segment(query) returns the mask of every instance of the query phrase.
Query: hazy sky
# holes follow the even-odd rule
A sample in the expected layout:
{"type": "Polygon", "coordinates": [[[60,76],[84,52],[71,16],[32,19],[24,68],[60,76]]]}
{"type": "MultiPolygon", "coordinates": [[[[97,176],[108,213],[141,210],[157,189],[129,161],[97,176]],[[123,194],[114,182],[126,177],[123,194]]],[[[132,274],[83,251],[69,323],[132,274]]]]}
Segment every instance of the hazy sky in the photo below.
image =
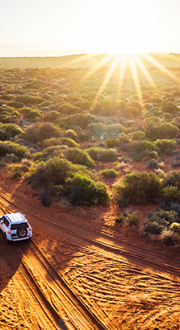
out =
{"type": "MultiPolygon", "coordinates": [[[[35,50],[37,55],[43,55],[42,50],[54,51],[65,50],[88,52],[134,53],[159,51],[176,52],[180,52],[180,0],[0,0],[0,56],[18,55],[27,56],[29,50],[35,50]]],[[[49,54],[45,52],[44,55],[49,54]]]]}

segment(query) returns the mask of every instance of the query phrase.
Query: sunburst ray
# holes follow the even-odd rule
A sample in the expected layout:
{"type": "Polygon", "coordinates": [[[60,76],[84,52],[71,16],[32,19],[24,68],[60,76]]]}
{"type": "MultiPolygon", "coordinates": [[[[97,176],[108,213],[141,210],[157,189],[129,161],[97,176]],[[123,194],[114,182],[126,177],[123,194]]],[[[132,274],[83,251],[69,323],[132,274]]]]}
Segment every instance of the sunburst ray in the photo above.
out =
{"type": "Polygon", "coordinates": [[[176,75],[166,68],[161,64],[157,61],[151,56],[148,54],[143,54],[142,56],[157,67],[173,79],[179,83],[180,83],[180,80],[176,75]]]}
{"type": "Polygon", "coordinates": [[[133,78],[136,90],[138,98],[143,109],[144,103],[142,95],[141,86],[140,88],[139,78],[137,73],[136,64],[134,60],[134,56],[129,56],[128,58],[130,66],[132,73],[133,78]]]}
{"type": "Polygon", "coordinates": [[[156,85],[147,69],[141,59],[139,55],[136,55],[135,58],[135,60],[140,68],[153,88],[154,89],[157,91],[158,91],[158,87],[156,85]]]}
{"type": "Polygon", "coordinates": [[[104,90],[109,81],[115,70],[120,60],[119,56],[117,55],[114,60],[105,77],[99,89],[93,102],[91,106],[93,107],[96,103],[98,99],[104,90]]]}

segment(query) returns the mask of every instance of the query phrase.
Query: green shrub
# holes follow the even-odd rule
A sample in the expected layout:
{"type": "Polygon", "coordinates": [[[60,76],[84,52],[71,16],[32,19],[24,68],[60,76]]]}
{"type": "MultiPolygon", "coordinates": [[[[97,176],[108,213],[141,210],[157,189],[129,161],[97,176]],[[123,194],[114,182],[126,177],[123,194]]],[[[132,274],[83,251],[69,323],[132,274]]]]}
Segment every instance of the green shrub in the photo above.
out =
{"type": "Polygon", "coordinates": [[[23,115],[23,116],[25,119],[32,120],[37,119],[41,114],[41,112],[37,109],[27,108],[23,108],[18,111],[23,115]]]}
{"type": "Polygon", "coordinates": [[[117,134],[124,132],[125,128],[124,129],[123,125],[119,124],[108,124],[110,125],[106,125],[106,133],[109,135],[114,134],[112,135],[117,134]]]}
{"type": "Polygon", "coordinates": [[[88,125],[88,129],[90,130],[92,134],[96,136],[100,136],[106,133],[106,127],[107,127],[105,123],[98,122],[100,123],[92,123],[88,125]]]}
{"type": "Polygon", "coordinates": [[[36,186],[43,186],[41,185],[49,186],[50,181],[51,182],[55,185],[64,185],[65,182],[67,178],[68,177],[72,178],[78,172],[88,176],[93,179],[94,179],[95,175],[84,166],[75,164],[73,164],[69,161],[67,159],[56,157],[53,158],[51,158],[45,162],[41,162],[36,164],[32,174],[30,174],[30,183],[34,182],[35,187],[36,186]]]}
{"type": "Polygon", "coordinates": [[[173,140],[163,139],[159,139],[154,142],[156,149],[159,154],[166,155],[172,154],[172,153],[177,147],[177,142],[173,140]]]}
{"type": "Polygon", "coordinates": [[[109,199],[108,193],[107,191],[107,187],[104,183],[100,182],[95,182],[91,179],[89,177],[78,174],[76,174],[74,178],[72,180],[68,180],[68,184],[72,185],[71,186],[70,194],[68,198],[71,204],[75,206],[84,205],[89,206],[98,204],[103,205],[107,203],[109,199]]]}
{"type": "Polygon", "coordinates": [[[43,102],[43,98],[42,97],[29,95],[25,94],[27,95],[21,95],[16,97],[15,100],[15,101],[23,103],[25,105],[30,105],[28,104],[32,105],[39,104],[43,102]]]}
{"type": "Polygon", "coordinates": [[[161,210],[157,212],[152,212],[148,214],[149,221],[145,224],[144,228],[145,232],[152,234],[158,235],[162,233],[165,228],[168,230],[171,229],[173,223],[177,223],[178,219],[178,213],[172,210],[168,211],[164,210],[161,210]]]}
{"type": "Polygon", "coordinates": [[[176,127],[176,126],[166,122],[159,118],[155,116],[151,116],[151,117],[145,119],[144,122],[144,126],[145,132],[147,137],[153,140],[160,139],[172,139],[176,137],[179,131],[178,127],[176,127]]]}
{"type": "Polygon", "coordinates": [[[162,232],[163,226],[164,225],[160,225],[157,221],[151,221],[153,222],[148,222],[145,226],[145,232],[151,234],[159,235],[162,232]]]}
{"type": "Polygon", "coordinates": [[[138,153],[145,151],[154,151],[155,147],[154,143],[149,141],[143,140],[139,140],[141,141],[133,141],[128,143],[125,148],[127,152],[138,153]]]}
{"type": "Polygon", "coordinates": [[[13,142],[9,141],[0,141],[0,157],[3,157],[9,154],[12,154],[16,156],[20,159],[28,155],[29,155],[29,150],[25,147],[13,142]]]}
{"type": "Polygon", "coordinates": [[[22,108],[24,104],[21,102],[14,101],[10,101],[9,103],[8,101],[8,105],[15,108],[22,108]]]}
{"type": "Polygon", "coordinates": [[[56,122],[58,117],[59,117],[59,112],[55,110],[48,112],[47,114],[43,116],[43,121],[50,122],[56,122]]]}
{"type": "Polygon", "coordinates": [[[170,228],[171,230],[180,234],[180,223],[174,222],[170,225],[170,228]]]}
{"type": "Polygon", "coordinates": [[[4,124],[0,126],[1,131],[5,132],[7,137],[10,138],[12,138],[19,134],[23,132],[21,128],[17,125],[12,123],[6,123],[8,124],[4,124]]]}
{"type": "Polygon", "coordinates": [[[163,210],[162,209],[157,212],[151,212],[148,214],[148,218],[153,221],[157,221],[159,223],[163,225],[168,226],[172,223],[175,222],[177,222],[178,218],[178,215],[176,211],[172,210],[169,211],[163,210]]]}
{"type": "Polygon", "coordinates": [[[0,106],[0,122],[5,123],[11,123],[15,122],[16,118],[20,115],[19,114],[14,108],[15,107],[0,106]]]}
{"type": "Polygon", "coordinates": [[[67,146],[52,146],[50,147],[49,147],[45,149],[41,152],[38,152],[34,154],[34,160],[37,161],[44,161],[48,159],[57,156],[55,157],[59,157],[64,158],[64,148],[62,148],[67,146]]]}
{"type": "Polygon", "coordinates": [[[93,147],[86,149],[86,152],[90,155],[92,159],[107,162],[112,162],[117,160],[117,151],[113,149],[106,149],[99,147],[93,147]]]}
{"type": "Polygon", "coordinates": [[[44,147],[65,145],[71,148],[74,147],[78,148],[79,146],[79,144],[72,139],[71,138],[67,138],[63,137],[65,138],[52,138],[44,140],[42,144],[44,147]]]}
{"type": "Polygon", "coordinates": [[[135,131],[131,133],[129,133],[128,137],[129,135],[130,139],[134,140],[132,141],[139,140],[144,140],[145,138],[145,133],[141,131],[135,131]]]}
{"type": "Polygon", "coordinates": [[[31,172],[29,182],[35,188],[40,188],[47,193],[43,194],[43,203],[47,204],[44,201],[46,195],[51,197],[51,201],[55,200],[56,202],[62,198],[68,198],[68,199],[72,205],[88,205],[86,206],[101,204],[106,204],[109,199],[107,190],[107,186],[101,182],[95,182],[94,180],[95,176],[83,166],[79,165],[74,165],[69,161],[65,159],[54,157],[45,162],[38,163],[33,170],[31,168],[31,172]]]}
{"type": "Polygon", "coordinates": [[[64,151],[64,153],[65,157],[70,161],[73,163],[84,165],[91,168],[94,167],[95,164],[93,160],[86,151],[84,151],[78,148],[70,148],[64,151]]]}
{"type": "Polygon", "coordinates": [[[81,112],[81,108],[77,106],[75,106],[73,105],[68,102],[66,102],[62,103],[60,106],[59,105],[57,109],[60,113],[65,114],[72,115],[78,113],[80,113],[81,112]]]}
{"type": "Polygon", "coordinates": [[[47,157],[44,152],[38,152],[34,154],[34,161],[45,161],[47,157]]]}
{"type": "Polygon", "coordinates": [[[122,223],[123,219],[123,216],[119,216],[121,217],[116,217],[115,220],[116,223],[122,223]]]}
{"type": "Polygon", "coordinates": [[[75,126],[79,126],[84,129],[92,122],[96,122],[97,120],[96,116],[94,116],[88,113],[84,114],[79,113],[81,114],[76,114],[68,116],[69,117],[62,118],[59,122],[59,126],[62,127],[69,129],[70,127],[75,126]]]}
{"type": "Polygon", "coordinates": [[[136,118],[140,116],[141,112],[142,111],[137,108],[138,107],[127,106],[123,108],[123,110],[122,108],[120,112],[121,116],[125,117],[126,118],[136,118]]]}
{"type": "Polygon", "coordinates": [[[180,189],[179,191],[178,187],[174,186],[167,186],[163,188],[162,193],[162,200],[165,204],[170,206],[171,204],[171,203],[175,202],[179,202],[180,200],[180,189]]]}
{"type": "Polygon", "coordinates": [[[137,226],[139,219],[135,212],[132,213],[127,215],[127,217],[125,219],[126,223],[131,226],[137,226]]]}
{"type": "Polygon", "coordinates": [[[164,174],[163,179],[163,183],[164,187],[170,186],[177,187],[178,187],[179,190],[180,188],[180,171],[170,171],[172,172],[167,172],[169,173],[164,174]]]}
{"type": "Polygon", "coordinates": [[[117,173],[114,169],[106,169],[104,170],[103,170],[99,173],[105,178],[114,178],[118,175],[118,171],[117,173]]]}
{"type": "Polygon", "coordinates": [[[14,164],[10,166],[9,167],[9,174],[11,178],[15,178],[20,177],[22,176],[22,172],[24,173],[28,172],[29,168],[24,164],[20,165],[18,164],[14,164]]]}
{"type": "Polygon", "coordinates": [[[165,103],[162,108],[163,112],[172,114],[176,114],[179,110],[179,109],[176,104],[172,102],[167,102],[169,103],[165,103]]]}
{"type": "Polygon", "coordinates": [[[57,137],[60,135],[60,131],[58,127],[51,123],[36,123],[26,128],[25,133],[25,138],[26,140],[34,143],[41,142],[53,136],[53,137],[57,137]]]}
{"type": "Polygon", "coordinates": [[[92,123],[88,125],[88,129],[90,130],[93,135],[98,136],[102,136],[106,134],[109,135],[114,135],[120,133],[124,131],[124,127],[120,124],[111,124],[107,125],[104,123],[99,122],[97,123],[92,123]]]}
{"type": "Polygon", "coordinates": [[[65,135],[66,137],[71,139],[77,141],[77,132],[76,134],[75,130],[71,129],[67,129],[69,130],[66,130],[65,135]]]}
{"type": "Polygon", "coordinates": [[[4,100],[10,101],[14,99],[16,97],[14,95],[8,94],[1,94],[1,99],[4,100]]]}
{"type": "Polygon", "coordinates": [[[170,245],[174,245],[174,241],[173,238],[174,234],[173,230],[172,230],[168,228],[164,227],[162,230],[162,231],[160,235],[160,239],[161,239],[163,243],[170,245]]]}
{"type": "Polygon", "coordinates": [[[162,183],[160,178],[155,174],[151,172],[150,173],[143,171],[145,172],[133,172],[124,176],[121,180],[116,183],[113,190],[116,201],[119,205],[127,205],[131,203],[136,204],[144,205],[145,204],[151,203],[155,203],[159,197],[162,190],[162,183]]]}
{"type": "Polygon", "coordinates": [[[138,162],[141,162],[143,160],[150,161],[148,160],[152,159],[157,162],[159,158],[158,154],[156,153],[158,152],[147,150],[143,150],[140,152],[132,153],[133,155],[133,159],[138,162]]]}
{"type": "Polygon", "coordinates": [[[112,138],[105,141],[107,147],[109,148],[113,148],[115,147],[120,148],[125,144],[126,146],[127,142],[128,144],[130,139],[128,135],[122,132],[122,133],[118,135],[120,136],[116,138],[112,138]]]}

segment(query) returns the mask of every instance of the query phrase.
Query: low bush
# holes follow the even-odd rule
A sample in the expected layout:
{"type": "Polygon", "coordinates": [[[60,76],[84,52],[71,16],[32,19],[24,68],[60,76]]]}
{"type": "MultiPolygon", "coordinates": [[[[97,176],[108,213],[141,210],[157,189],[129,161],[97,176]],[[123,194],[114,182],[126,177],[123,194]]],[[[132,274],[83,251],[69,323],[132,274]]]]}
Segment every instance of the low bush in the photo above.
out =
{"type": "Polygon", "coordinates": [[[50,147],[49,147],[45,149],[41,152],[38,152],[34,154],[34,161],[46,161],[46,160],[56,156],[56,157],[60,157],[64,158],[63,150],[64,149],[60,147],[62,146],[52,146],[50,147]]]}
{"type": "Polygon", "coordinates": [[[100,123],[92,123],[88,125],[88,129],[90,130],[93,135],[98,136],[112,135],[116,135],[124,131],[124,127],[120,124],[111,124],[107,125],[104,123],[98,122],[100,123]]]}
{"type": "Polygon", "coordinates": [[[116,223],[122,223],[123,219],[123,216],[119,216],[121,217],[116,217],[115,220],[116,223]]]}
{"type": "Polygon", "coordinates": [[[155,116],[151,116],[151,117],[145,119],[144,122],[144,126],[145,132],[147,137],[153,140],[160,139],[172,139],[176,137],[179,131],[178,127],[167,122],[155,116]]]}
{"type": "Polygon", "coordinates": [[[174,232],[176,232],[180,234],[180,223],[176,222],[174,222],[170,225],[170,229],[174,232]]]}
{"type": "Polygon", "coordinates": [[[107,162],[112,162],[117,160],[117,151],[113,149],[106,149],[99,147],[93,147],[86,149],[86,152],[90,155],[92,159],[107,162]]]}
{"type": "Polygon", "coordinates": [[[23,107],[25,105],[21,102],[13,101],[9,101],[11,102],[8,102],[9,107],[10,106],[18,109],[23,107]]]}
{"type": "Polygon", "coordinates": [[[70,148],[64,151],[64,153],[65,158],[66,158],[73,163],[84,165],[91,168],[94,167],[95,164],[93,160],[86,151],[84,151],[78,148],[70,148]]]}
{"type": "Polygon", "coordinates": [[[66,137],[71,139],[77,141],[78,137],[76,131],[72,129],[68,129],[67,131],[66,129],[65,135],[66,137]]]}
{"type": "Polygon", "coordinates": [[[28,165],[24,165],[26,164],[24,163],[20,164],[14,164],[9,166],[9,175],[12,179],[13,178],[21,177],[23,173],[27,173],[29,171],[29,167],[28,165]]]}
{"type": "Polygon", "coordinates": [[[112,138],[105,141],[107,147],[110,148],[115,148],[113,147],[121,148],[122,146],[127,144],[127,142],[128,144],[130,139],[128,135],[122,132],[122,133],[118,135],[120,136],[116,138],[112,138]]]}
{"type": "Polygon", "coordinates": [[[91,122],[96,122],[98,121],[96,117],[88,113],[84,114],[80,114],[82,113],[79,114],[71,115],[67,117],[63,118],[59,121],[59,126],[67,129],[72,128],[74,126],[79,126],[84,129],[89,125],[87,124],[93,123],[91,122]]]}
{"type": "Polygon", "coordinates": [[[94,182],[93,180],[86,176],[78,174],[76,174],[74,178],[72,180],[68,180],[67,183],[71,185],[69,197],[68,198],[71,204],[75,206],[83,205],[90,206],[99,204],[102,205],[106,204],[108,202],[109,198],[107,190],[107,186],[104,183],[100,182],[94,182]]]}
{"type": "Polygon", "coordinates": [[[44,101],[42,97],[29,95],[25,94],[26,95],[21,95],[16,97],[15,100],[15,101],[23,103],[25,105],[33,105],[42,103],[44,101]]]}
{"type": "Polygon", "coordinates": [[[0,106],[0,122],[5,123],[14,123],[19,115],[19,112],[14,109],[14,107],[12,107],[0,106]]]}
{"type": "Polygon", "coordinates": [[[8,123],[0,125],[1,132],[5,132],[5,137],[6,135],[7,139],[12,138],[19,134],[23,132],[21,128],[17,125],[12,123],[8,123]]]}
{"type": "Polygon", "coordinates": [[[50,111],[46,114],[43,116],[43,121],[50,122],[56,122],[58,117],[59,117],[59,112],[55,110],[51,110],[53,111],[50,111]]]}
{"type": "Polygon", "coordinates": [[[173,203],[176,202],[180,202],[180,191],[177,186],[167,186],[163,188],[162,193],[162,202],[166,204],[164,205],[170,206],[172,202],[173,203]]]}
{"type": "Polygon", "coordinates": [[[20,159],[24,158],[22,157],[27,157],[30,153],[28,149],[24,146],[20,146],[19,144],[9,141],[0,141],[0,157],[3,157],[9,154],[12,154],[16,156],[20,159]]]}
{"type": "Polygon", "coordinates": [[[133,141],[128,143],[125,148],[127,152],[130,152],[134,154],[135,153],[139,153],[145,151],[154,151],[155,147],[154,143],[149,141],[143,140],[139,140],[141,141],[133,141]]]}
{"type": "Polygon", "coordinates": [[[57,137],[61,134],[60,133],[59,127],[51,123],[46,123],[36,123],[26,128],[24,137],[25,137],[26,140],[34,143],[41,142],[49,138],[53,137],[57,137]]]}
{"type": "Polygon", "coordinates": [[[63,137],[64,138],[52,138],[44,140],[42,144],[44,148],[45,147],[54,146],[58,146],[65,145],[71,148],[74,147],[78,148],[79,146],[79,144],[72,139],[71,138],[67,138],[63,137]]]}
{"type": "Polygon", "coordinates": [[[130,226],[137,226],[139,219],[135,212],[132,213],[127,215],[127,217],[125,219],[126,223],[130,226]]]}
{"type": "Polygon", "coordinates": [[[140,162],[143,160],[148,162],[148,161],[153,159],[153,160],[157,162],[159,158],[159,157],[156,151],[144,150],[140,151],[142,152],[137,152],[133,153],[132,151],[133,158],[135,161],[140,162]]]}
{"type": "Polygon", "coordinates": [[[169,186],[178,187],[176,188],[180,189],[180,171],[170,171],[172,172],[167,172],[169,173],[164,174],[163,179],[163,186],[165,187],[169,186]]]}
{"type": "Polygon", "coordinates": [[[177,142],[174,140],[163,139],[159,139],[154,142],[156,149],[158,153],[158,154],[165,155],[171,155],[173,152],[177,147],[177,142]]]}
{"type": "Polygon", "coordinates": [[[69,161],[65,159],[54,157],[45,162],[38,163],[33,170],[31,168],[30,173],[29,182],[35,189],[39,188],[47,192],[46,195],[50,194],[52,200],[58,201],[62,198],[68,198],[69,202],[73,205],[85,205],[89,206],[91,205],[106,204],[109,199],[106,185],[100,182],[94,182],[95,176],[87,168],[81,165],[74,165],[69,161]]]}
{"type": "Polygon", "coordinates": [[[118,172],[113,169],[106,169],[104,170],[103,170],[99,173],[105,178],[116,178],[116,177],[118,174],[118,172]]]}
{"type": "Polygon", "coordinates": [[[134,172],[127,174],[119,181],[114,185],[113,191],[116,202],[121,206],[125,206],[131,203],[136,204],[142,205],[150,203],[156,203],[159,199],[160,195],[162,191],[162,182],[159,176],[154,173],[150,172],[151,173],[145,172],[134,172]]]}
{"type": "Polygon", "coordinates": [[[38,118],[41,114],[41,112],[37,109],[27,108],[23,108],[19,110],[20,114],[22,114],[24,118],[30,120],[34,120],[38,118]]]}
{"type": "Polygon", "coordinates": [[[135,131],[133,132],[128,134],[128,136],[129,136],[131,140],[135,141],[140,140],[144,140],[145,138],[145,132],[139,131],[135,131]]]}
{"type": "Polygon", "coordinates": [[[130,106],[127,106],[123,108],[120,111],[120,115],[126,118],[136,118],[140,116],[141,112],[141,110],[139,108],[130,106]]]}
{"type": "Polygon", "coordinates": [[[157,212],[152,212],[148,214],[149,221],[146,223],[144,228],[145,232],[152,234],[158,235],[162,233],[163,229],[165,228],[169,229],[173,223],[177,223],[179,219],[177,212],[173,210],[168,211],[164,210],[161,210],[157,212]]]}
{"type": "Polygon", "coordinates": [[[79,113],[81,112],[81,108],[77,106],[75,106],[73,105],[68,102],[62,102],[64,103],[60,104],[61,105],[57,107],[57,109],[60,113],[65,114],[72,115],[78,113],[79,113]]]}

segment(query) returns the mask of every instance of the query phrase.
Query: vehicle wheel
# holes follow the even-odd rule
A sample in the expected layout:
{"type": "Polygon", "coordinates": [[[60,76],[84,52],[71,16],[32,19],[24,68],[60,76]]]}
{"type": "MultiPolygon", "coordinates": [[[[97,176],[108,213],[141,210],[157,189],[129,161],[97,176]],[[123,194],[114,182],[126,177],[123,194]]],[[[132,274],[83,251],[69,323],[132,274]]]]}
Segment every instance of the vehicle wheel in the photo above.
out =
{"type": "Polygon", "coordinates": [[[20,227],[17,231],[17,235],[18,233],[19,238],[23,238],[26,237],[27,233],[27,229],[26,228],[22,226],[23,227],[20,227]]]}
{"type": "Polygon", "coordinates": [[[5,242],[8,244],[11,242],[8,240],[6,234],[5,237],[5,242]]]}

